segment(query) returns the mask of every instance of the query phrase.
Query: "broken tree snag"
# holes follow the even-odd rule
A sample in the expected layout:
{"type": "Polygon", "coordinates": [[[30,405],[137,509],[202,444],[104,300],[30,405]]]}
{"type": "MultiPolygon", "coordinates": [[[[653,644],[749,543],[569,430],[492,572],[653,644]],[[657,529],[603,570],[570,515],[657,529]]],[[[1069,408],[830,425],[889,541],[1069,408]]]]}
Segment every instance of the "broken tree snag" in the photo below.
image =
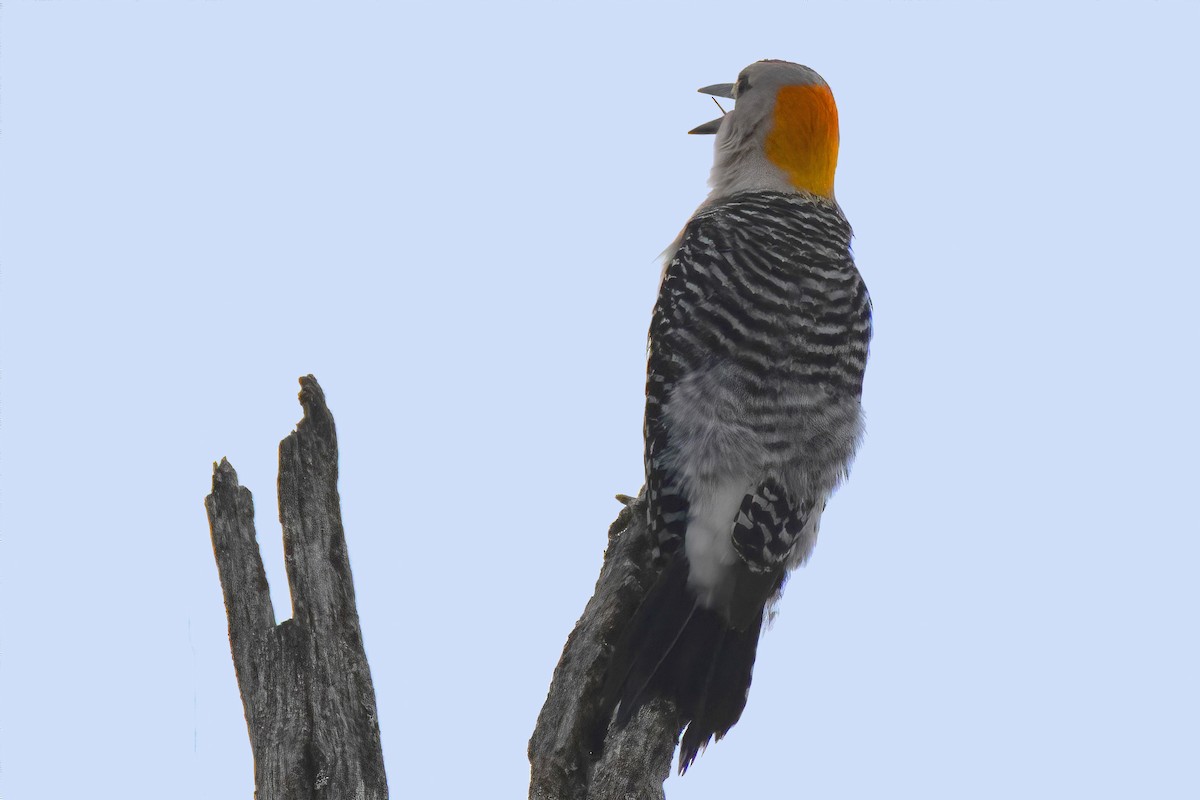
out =
{"type": "Polygon", "coordinates": [[[610,528],[608,543],[595,591],[565,645],[528,747],[531,768],[530,800],[660,800],[664,797],[663,784],[670,772],[674,750],[682,727],[673,703],[661,699],[645,704],[623,729],[616,730],[599,718],[599,701],[611,652],[610,644],[633,615],[657,575],[651,563],[652,542],[647,524],[644,492],[636,499],[618,497],[626,505],[610,528]]]}
{"type": "Polygon", "coordinates": [[[293,618],[276,625],[254,527],[252,493],[238,485],[235,469],[224,459],[214,468],[213,489],[205,501],[228,619],[231,649],[254,757],[256,800],[300,800],[334,798],[385,800],[388,796],[373,686],[362,640],[337,491],[338,456],[335,425],[317,381],[311,375],[300,379],[304,418],[280,444],[279,509],[293,618]]]}

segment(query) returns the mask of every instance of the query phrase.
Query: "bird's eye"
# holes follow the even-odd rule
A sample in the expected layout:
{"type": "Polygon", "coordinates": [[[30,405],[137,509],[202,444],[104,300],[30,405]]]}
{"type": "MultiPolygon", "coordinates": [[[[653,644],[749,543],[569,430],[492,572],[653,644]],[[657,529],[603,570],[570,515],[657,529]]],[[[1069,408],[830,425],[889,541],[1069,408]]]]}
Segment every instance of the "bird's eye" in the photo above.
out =
{"type": "Polygon", "coordinates": [[[736,85],[735,92],[735,96],[741,96],[742,94],[750,89],[750,83],[747,76],[743,75],[740,76],[736,85]]]}

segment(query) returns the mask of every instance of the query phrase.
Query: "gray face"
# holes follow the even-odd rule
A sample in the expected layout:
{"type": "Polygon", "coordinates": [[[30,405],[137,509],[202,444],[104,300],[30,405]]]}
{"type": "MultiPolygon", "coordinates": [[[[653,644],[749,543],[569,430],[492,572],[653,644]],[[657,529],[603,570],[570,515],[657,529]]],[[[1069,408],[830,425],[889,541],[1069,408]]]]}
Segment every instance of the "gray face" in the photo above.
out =
{"type": "Polygon", "coordinates": [[[755,89],[768,87],[776,89],[786,85],[822,85],[826,83],[817,72],[805,66],[778,60],[763,60],[750,65],[741,72],[735,85],[734,94],[735,98],[739,98],[755,89]]]}
{"type": "MultiPolygon", "coordinates": [[[[700,89],[702,93],[734,99],[738,101],[730,116],[751,122],[764,118],[770,111],[779,88],[790,85],[826,85],[820,75],[806,66],[778,60],[763,60],[744,68],[734,84],[717,84],[700,89]]],[[[689,131],[696,134],[717,134],[723,120],[719,118],[689,131]]]]}
{"type": "Polygon", "coordinates": [[[737,102],[734,112],[745,118],[762,119],[770,113],[779,89],[791,85],[826,85],[820,75],[806,66],[778,60],[765,60],[754,63],[742,70],[734,87],[733,95],[737,102]]]}
{"type": "Polygon", "coordinates": [[[775,104],[780,89],[787,86],[827,85],[818,73],[806,66],[778,60],[764,60],[744,68],[734,84],[718,84],[699,90],[706,93],[735,99],[735,107],[726,115],[693,129],[693,133],[717,134],[714,150],[714,164],[710,179],[712,191],[707,202],[743,191],[759,191],[790,192],[797,191],[788,176],[765,156],[763,142],[771,126],[775,104]]]}

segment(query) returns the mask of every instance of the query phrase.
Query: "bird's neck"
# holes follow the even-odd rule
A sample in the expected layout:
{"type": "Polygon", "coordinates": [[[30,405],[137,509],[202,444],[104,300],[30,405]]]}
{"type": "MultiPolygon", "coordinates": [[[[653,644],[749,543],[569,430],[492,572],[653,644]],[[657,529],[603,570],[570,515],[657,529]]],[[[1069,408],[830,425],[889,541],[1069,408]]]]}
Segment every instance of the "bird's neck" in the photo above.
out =
{"type": "Polygon", "coordinates": [[[748,125],[742,120],[733,117],[723,125],[714,149],[714,165],[710,180],[712,192],[704,205],[711,205],[728,196],[742,192],[759,191],[809,194],[835,203],[834,176],[838,159],[839,137],[837,108],[828,87],[821,85],[786,86],[780,89],[771,115],[759,124],[748,125]]]}
{"type": "Polygon", "coordinates": [[[795,189],[830,199],[834,196],[834,182],[839,146],[839,132],[837,108],[829,88],[823,85],[785,86],[779,90],[774,108],[772,124],[765,137],[764,151],[768,160],[780,170],[795,189]]]}

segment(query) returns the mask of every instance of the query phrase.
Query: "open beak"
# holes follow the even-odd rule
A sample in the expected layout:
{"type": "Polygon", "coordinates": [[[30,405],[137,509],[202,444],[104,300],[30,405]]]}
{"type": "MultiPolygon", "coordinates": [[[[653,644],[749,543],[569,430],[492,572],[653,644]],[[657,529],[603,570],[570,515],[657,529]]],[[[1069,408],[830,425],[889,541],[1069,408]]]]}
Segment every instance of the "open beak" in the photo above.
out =
{"type": "MultiPolygon", "coordinates": [[[[724,83],[722,84],[716,84],[704,87],[698,90],[698,92],[716,97],[734,99],[734,84],[730,83],[724,83]]],[[[723,118],[719,118],[705,123],[689,131],[689,134],[714,134],[718,132],[723,118]]]]}

